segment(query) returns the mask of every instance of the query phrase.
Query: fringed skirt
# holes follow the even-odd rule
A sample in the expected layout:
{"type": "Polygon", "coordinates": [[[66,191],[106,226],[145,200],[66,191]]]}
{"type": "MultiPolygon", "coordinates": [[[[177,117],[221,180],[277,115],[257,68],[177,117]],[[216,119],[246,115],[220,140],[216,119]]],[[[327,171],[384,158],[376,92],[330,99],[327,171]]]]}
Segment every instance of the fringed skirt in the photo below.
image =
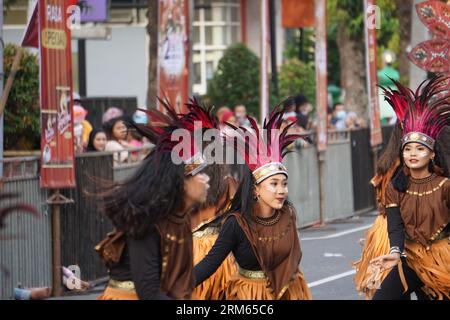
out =
{"type": "Polygon", "coordinates": [[[354,278],[356,289],[360,295],[365,294],[365,299],[371,299],[381,283],[386,277],[390,270],[383,270],[373,267],[370,263],[371,260],[379,256],[384,255],[389,253],[390,246],[389,242],[387,226],[387,218],[383,215],[379,215],[376,219],[372,227],[367,231],[364,245],[361,257],[358,261],[353,263],[353,266],[356,270],[356,274],[354,278]]]}
{"type": "Polygon", "coordinates": [[[406,261],[409,267],[413,269],[424,284],[423,291],[428,294],[431,298],[441,300],[445,298],[450,300],[450,240],[448,237],[443,239],[435,241],[428,249],[421,244],[407,240],[405,244],[406,261]]]}
{"type": "Polygon", "coordinates": [[[122,281],[124,282],[113,280],[111,279],[102,295],[97,298],[99,300],[138,300],[138,297],[134,289],[134,285],[132,281],[122,281]]]}
{"type": "MultiPolygon", "coordinates": [[[[276,300],[268,285],[267,280],[262,271],[251,272],[254,274],[261,273],[262,277],[257,275],[252,277],[242,275],[241,268],[239,273],[232,277],[232,279],[228,282],[225,293],[225,300],[276,300]]],[[[298,271],[279,299],[282,300],[311,300],[312,298],[310,291],[304,278],[302,273],[298,271]]]]}
{"type": "MultiPolygon", "coordinates": [[[[237,271],[237,267],[233,256],[231,253],[223,262],[213,275],[204,281],[195,288],[193,295],[196,299],[203,300],[216,300],[223,299],[226,284],[237,271]]],[[[193,235],[193,253],[194,265],[200,262],[208,253],[217,239],[219,231],[217,228],[209,227],[204,230],[195,232],[193,235]]]]}

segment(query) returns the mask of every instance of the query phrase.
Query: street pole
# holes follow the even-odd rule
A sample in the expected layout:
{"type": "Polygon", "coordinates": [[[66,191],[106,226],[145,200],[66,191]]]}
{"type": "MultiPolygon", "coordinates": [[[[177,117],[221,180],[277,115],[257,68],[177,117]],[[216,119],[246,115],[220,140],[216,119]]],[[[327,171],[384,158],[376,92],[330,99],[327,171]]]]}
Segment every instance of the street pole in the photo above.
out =
{"type": "MultiPolygon", "coordinates": [[[[4,71],[3,66],[3,53],[4,49],[3,32],[3,0],[0,0],[1,5],[0,6],[0,62],[0,98],[3,94],[4,71]]],[[[4,138],[4,121],[3,112],[1,112],[0,115],[0,180],[3,176],[3,158],[4,138]]]]}
{"type": "Polygon", "coordinates": [[[269,10],[270,33],[271,62],[271,70],[272,84],[274,88],[274,92],[277,97],[279,92],[278,87],[277,63],[276,46],[277,41],[276,40],[276,21],[275,2],[274,0],[270,0],[269,5],[270,3],[269,10]]]}

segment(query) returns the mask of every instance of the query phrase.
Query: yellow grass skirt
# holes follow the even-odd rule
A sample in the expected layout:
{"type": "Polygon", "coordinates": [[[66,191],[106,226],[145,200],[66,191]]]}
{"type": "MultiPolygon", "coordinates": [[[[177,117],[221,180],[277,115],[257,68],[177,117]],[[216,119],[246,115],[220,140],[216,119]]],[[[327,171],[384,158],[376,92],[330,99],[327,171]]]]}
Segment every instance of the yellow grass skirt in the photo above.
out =
{"type": "MultiPolygon", "coordinates": [[[[245,277],[239,274],[235,274],[227,285],[225,293],[225,300],[276,300],[272,293],[268,288],[267,279],[253,279],[245,277]]],[[[302,273],[299,271],[294,278],[287,289],[281,297],[280,300],[311,300],[312,298],[311,293],[304,278],[302,273]]]]}
{"type": "Polygon", "coordinates": [[[406,261],[409,267],[413,269],[424,284],[423,291],[433,298],[441,300],[445,297],[450,300],[450,238],[445,238],[440,240],[435,241],[428,250],[421,244],[410,241],[406,241],[405,245],[406,261]]]}
{"type": "Polygon", "coordinates": [[[118,289],[107,286],[105,290],[102,295],[97,298],[99,300],[138,300],[138,297],[135,291],[132,290],[118,289]]]}
{"type": "MultiPolygon", "coordinates": [[[[233,255],[230,254],[212,276],[207,279],[195,288],[193,295],[196,299],[203,300],[218,300],[223,298],[225,288],[226,284],[237,271],[237,267],[233,255]]],[[[208,253],[214,244],[219,234],[215,233],[216,234],[206,234],[200,237],[194,235],[193,240],[193,253],[194,265],[200,262],[208,253]]]]}
{"type": "Polygon", "coordinates": [[[361,295],[364,294],[366,299],[371,299],[381,283],[386,277],[390,270],[381,271],[377,268],[373,268],[370,264],[371,260],[379,256],[389,253],[390,246],[389,242],[387,226],[387,218],[383,215],[378,215],[374,222],[373,226],[367,231],[364,245],[361,257],[358,261],[353,263],[353,266],[356,270],[356,274],[354,278],[356,289],[361,295]]]}

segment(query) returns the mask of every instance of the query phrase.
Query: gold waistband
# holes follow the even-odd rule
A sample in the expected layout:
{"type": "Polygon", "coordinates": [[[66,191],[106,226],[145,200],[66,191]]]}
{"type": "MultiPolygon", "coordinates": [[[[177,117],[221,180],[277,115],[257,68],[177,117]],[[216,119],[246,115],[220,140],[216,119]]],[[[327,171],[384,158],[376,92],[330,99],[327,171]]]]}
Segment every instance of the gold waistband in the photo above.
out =
{"type": "Polygon", "coordinates": [[[110,279],[108,283],[108,287],[116,289],[126,290],[131,291],[135,291],[135,287],[133,281],[119,281],[112,279],[110,279]]]}
{"type": "Polygon", "coordinates": [[[239,266],[238,265],[238,270],[239,274],[246,278],[253,279],[268,279],[263,271],[257,271],[247,270],[239,266]]]}
{"type": "Polygon", "coordinates": [[[198,231],[197,231],[193,233],[193,237],[200,238],[201,238],[208,235],[212,235],[219,234],[220,230],[220,228],[216,227],[208,227],[202,230],[198,231]]]}

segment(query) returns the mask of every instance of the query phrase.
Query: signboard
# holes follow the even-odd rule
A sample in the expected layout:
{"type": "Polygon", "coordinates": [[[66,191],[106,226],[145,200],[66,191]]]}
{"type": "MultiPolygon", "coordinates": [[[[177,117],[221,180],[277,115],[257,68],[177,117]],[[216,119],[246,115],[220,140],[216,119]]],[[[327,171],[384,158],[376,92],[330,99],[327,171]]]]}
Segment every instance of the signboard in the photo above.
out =
{"type": "Polygon", "coordinates": [[[174,1],[164,0],[159,0],[159,10],[158,55],[158,85],[159,91],[158,95],[162,98],[167,97],[172,106],[179,112],[186,112],[187,110],[184,104],[188,101],[189,91],[189,38],[188,34],[189,30],[189,5],[187,0],[174,1]]]}
{"type": "Polygon", "coordinates": [[[40,185],[44,188],[66,188],[75,187],[75,168],[73,132],[72,71],[71,33],[68,24],[70,17],[69,6],[74,5],[77,1],[69,0],[47,0],[38,2],[38,12],[40,64],[40,96],[41,118],[41,178],[40,185]]]}
{"type": "Polygon", "coordinates": [[[314,0],[282,0],[282,28],[293,28],[314,27],[314,0]]]}

